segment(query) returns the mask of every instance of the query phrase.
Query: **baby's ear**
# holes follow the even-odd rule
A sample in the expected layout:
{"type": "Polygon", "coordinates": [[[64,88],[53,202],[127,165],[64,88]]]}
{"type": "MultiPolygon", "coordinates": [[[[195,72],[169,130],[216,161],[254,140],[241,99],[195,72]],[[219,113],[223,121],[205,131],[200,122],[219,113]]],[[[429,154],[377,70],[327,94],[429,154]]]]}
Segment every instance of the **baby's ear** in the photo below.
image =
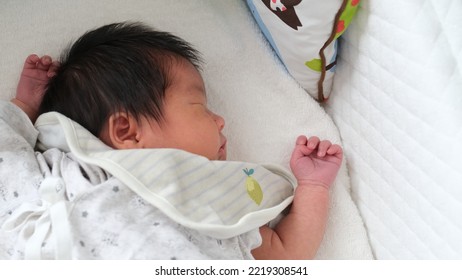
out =
{"type": "Polygon", "coordinates": [[[132,115],[123,112],[119,112],[113,114],[109,117],[106,129],[105,142],[110,142],[109,145],[116,149],[128,149],[141,148],[139,141],[140,126],[138,122],[132,115]]]}

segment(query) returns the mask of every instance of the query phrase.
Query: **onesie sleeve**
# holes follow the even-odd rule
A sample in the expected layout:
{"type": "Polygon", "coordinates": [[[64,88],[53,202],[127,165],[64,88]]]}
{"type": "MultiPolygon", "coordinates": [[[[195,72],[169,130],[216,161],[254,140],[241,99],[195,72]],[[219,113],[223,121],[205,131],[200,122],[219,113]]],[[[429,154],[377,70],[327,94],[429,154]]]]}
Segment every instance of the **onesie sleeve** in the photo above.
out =
{"type": "Polygon", "coordinates": [[[252,250],[262,245],[262,238],[258,227],[255,229],[250,231],[239,236],[238,237],[239,246],[243,256],[243,259],[254,259],[253,255],[251,253],[252,250]]]}
{"type": "Polygon", "coordinates": [[[7,101],[0,101],[0,151],[14,151],[22,148],[26,145],[32,148],[35,146],[37,140],[38,132],[26,114],[18,107],[12,103],[7,101]]]}

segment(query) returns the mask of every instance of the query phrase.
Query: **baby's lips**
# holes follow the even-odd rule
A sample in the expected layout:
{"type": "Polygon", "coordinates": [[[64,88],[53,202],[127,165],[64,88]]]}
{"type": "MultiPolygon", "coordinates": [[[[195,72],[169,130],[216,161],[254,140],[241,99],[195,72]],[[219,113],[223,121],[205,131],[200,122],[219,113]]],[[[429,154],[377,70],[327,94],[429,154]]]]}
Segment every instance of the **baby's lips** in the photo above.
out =
{"type": "Polygon", "coordinates": [[[223,140],[221,145],[219,149],[219,155],[220,159],[225,160],[227,155],[226,147],[227,145],[227,141],[225,137],[224,140],[223,140]]]}
{"type": "Polygon", "coordinates": [[[225,138],[222,134],[221,139],[221,144],[220,149],[223,149],[221,148],[225,149],[227,144],[227,141],[226,136],[225,138]]]}

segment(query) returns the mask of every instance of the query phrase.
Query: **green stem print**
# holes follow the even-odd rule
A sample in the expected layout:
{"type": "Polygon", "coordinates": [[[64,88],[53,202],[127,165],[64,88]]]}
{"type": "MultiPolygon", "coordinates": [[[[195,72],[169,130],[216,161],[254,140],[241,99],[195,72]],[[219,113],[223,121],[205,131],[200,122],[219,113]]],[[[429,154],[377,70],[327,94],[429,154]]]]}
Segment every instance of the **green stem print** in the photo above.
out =
{"type": "Polygon", "coordinates": [[[258,205],[260,205],[263,199],[263,193],[261,188],[258,182],[252,177],[250,176],[254,173],[254,169],[250,169],[250,170],[246,168],[247,169],[243,169],[244,172],[247,176],[245,184],[246,186],[247,192],[251,199],[258,205]]]}
{"type": "MultiPolygon", "coordinates": [[[[345,31],[351,22],[357,11],[361,0],[348,0],[345,7],[336,23],[336,27],[335,34],[333,39],[334,43],[345,31]]],[[[318,72],[322,72],[323,68],[321,59],[317,58],[314,58],[305,62],[305,66],[314,71],[318,72]]]]}

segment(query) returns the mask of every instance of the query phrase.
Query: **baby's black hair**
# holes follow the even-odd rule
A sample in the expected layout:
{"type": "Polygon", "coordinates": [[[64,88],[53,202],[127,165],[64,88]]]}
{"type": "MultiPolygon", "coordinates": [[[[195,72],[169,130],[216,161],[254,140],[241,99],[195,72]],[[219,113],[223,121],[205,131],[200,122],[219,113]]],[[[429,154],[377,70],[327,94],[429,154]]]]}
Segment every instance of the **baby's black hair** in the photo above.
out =
{"type": "Polygon", "coordinates": [[[189,43],[178,37],[166,32],[158,31],[140,23],[123,22],[106,25],[88,32],[75,41],[68,49],[64,51],[60,59],[60,66],[56,74],[49,82],[40,109],[40,113],[55,111],[59,112],[77,122],[98,137],[110,115],[121,110],[132,115],[138,120],[142,116],[152,117],[157,121],[162,121],[165,92],[169,85],[171,75],[170,71],[172,63],[182,58],[187,60],[199,69],[201,61],[199,52],[192,47],[189,43]]]}

